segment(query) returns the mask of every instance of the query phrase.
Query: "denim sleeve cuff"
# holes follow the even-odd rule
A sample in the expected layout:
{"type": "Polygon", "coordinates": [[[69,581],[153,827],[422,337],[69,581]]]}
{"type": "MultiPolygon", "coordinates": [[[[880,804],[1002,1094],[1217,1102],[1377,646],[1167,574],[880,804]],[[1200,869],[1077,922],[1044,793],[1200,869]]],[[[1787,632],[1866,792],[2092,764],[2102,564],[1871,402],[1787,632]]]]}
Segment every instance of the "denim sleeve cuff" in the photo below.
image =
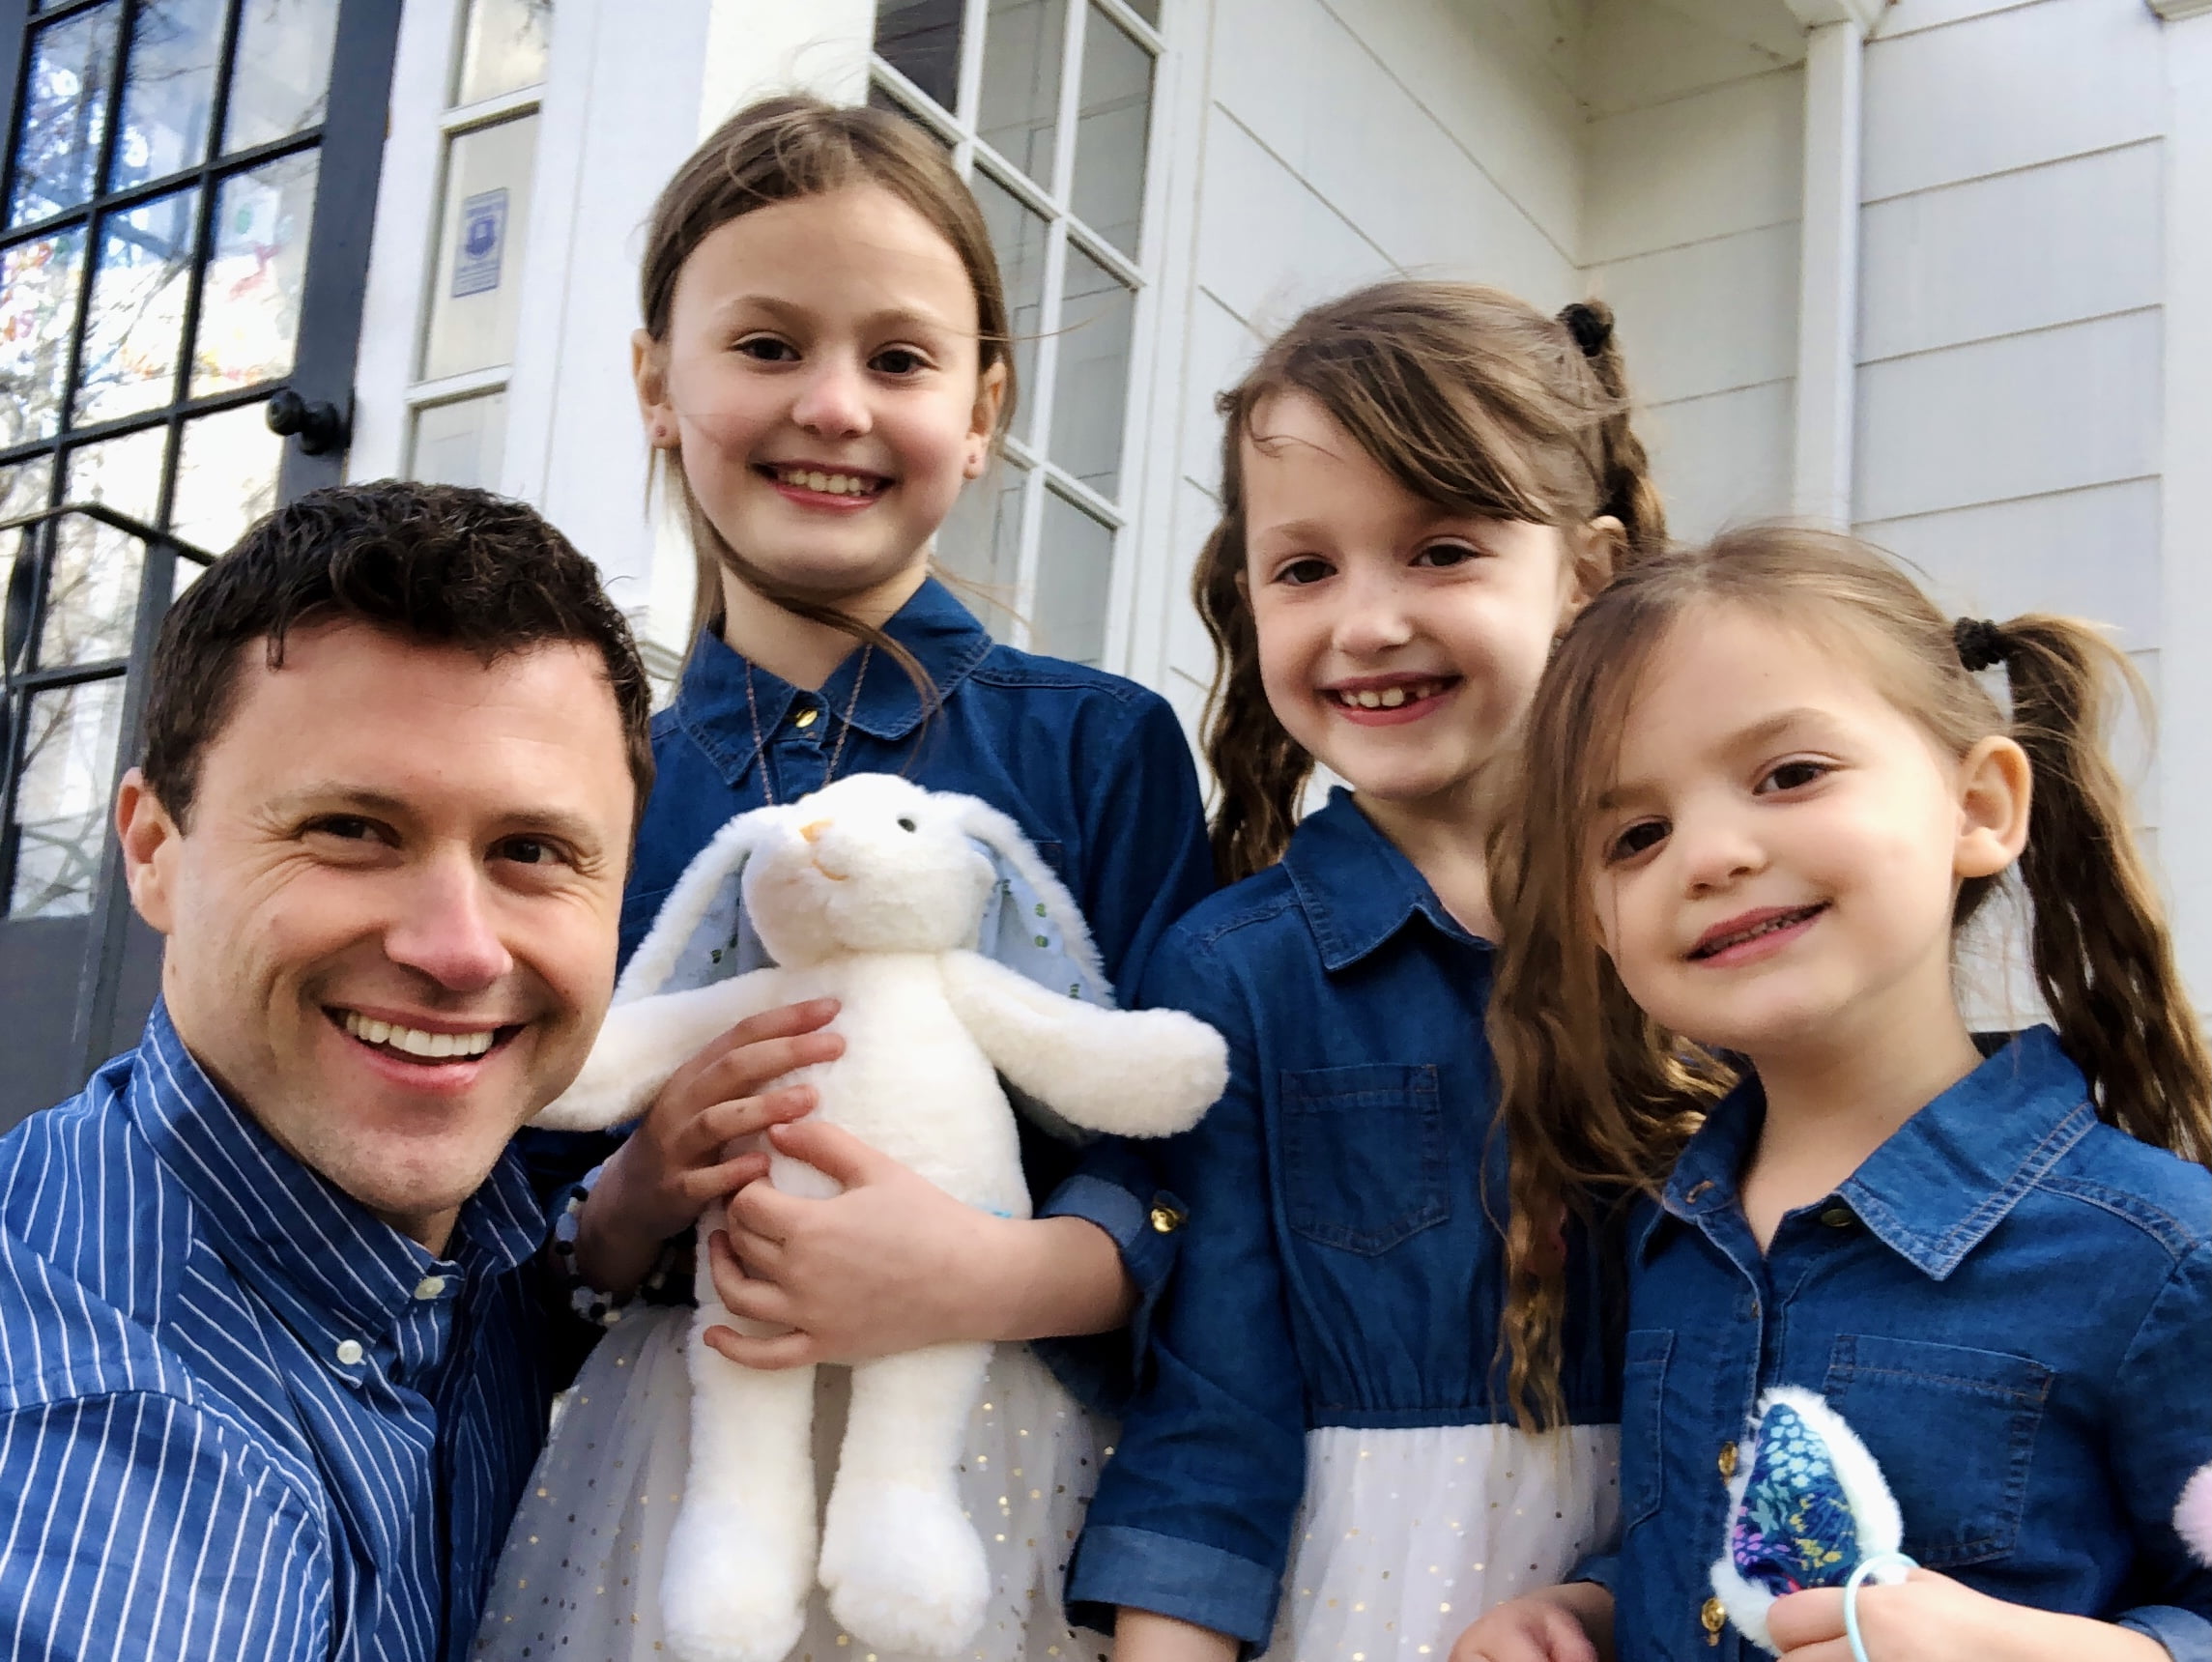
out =
{"type": "Polygon", "coordinates": [[[2175,1662],[2212,1662],[2212,1619],[2177,1606],[2142,1606],[2126,1611],[2114,1619],[2116,1625],[2141,1633],[2164,1647],[2175,1662]]]}
{"type": "Polygon", "coordinates": [[[1039,1215],[1043,1217],[1078,1217],[1096,1224],[1113,1240],[1138,1296],[1128,1329],[1132,1357],[1141,1365],[1154,1314],[1174,1264],[1186,1209],[1163,1190],[1146,1202],[1119,1183],[1080,1172],[1061,1185],[1039,1215]]]}
{"type": "Polygon", "coordinates": [[[1599,1586],[1618,1597],[1617,1587],[1619,1568],[1619,1556],[1617,1552],[1592,1555],[1577,1562],[1562,1580],[1566,1583],[1587,1582],[1599,1586]]]}
{"type": "Polygon", "coordinates": [[[1277,1571],[1215,1547],[1125,1526],[1094,1524],[1083,1530],[1068,1573],[1066,1607],[1073,1621],[1110,1632],[1117,1608],[1127,1606],[1173,1618],[1242,1640],[1250,1651],[1264,1645],[1272,1632],[1280,1584],[1277,1571]]]}

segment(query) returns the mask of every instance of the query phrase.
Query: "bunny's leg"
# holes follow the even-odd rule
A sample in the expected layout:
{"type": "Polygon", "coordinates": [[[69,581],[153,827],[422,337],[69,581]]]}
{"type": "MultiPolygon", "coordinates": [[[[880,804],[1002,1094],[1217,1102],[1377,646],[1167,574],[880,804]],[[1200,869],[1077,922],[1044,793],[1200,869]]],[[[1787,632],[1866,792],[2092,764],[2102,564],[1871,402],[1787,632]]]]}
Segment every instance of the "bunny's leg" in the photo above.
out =
{"type": "Polygon", "coordinates": [[[859,1638],[881,1648],[948,1656],[962,1648],[981,1626],[991,1588],[982,1544],[962,1511],[954,1470],[991,1356],[989,1344],[950,1343],[855,1365],[847,1428],[825,1519],[820,1573],[833,1616],[859,1638]]]}
{"type": "Polygon", "coordinates": [[[704,1344],[703,1334],[712,1325],[758,1331],[721,1305],[706,1267],[705,1223],[702,1223],[698,1302],[688,1359],[693,1389],[690,1465],[680,1508],[669,1541],[661,1590],[662,1612],[671,1648],[684,1662],[781,1662],[799,1640],[814,1581],[817,1504],[811,1445],[815,1384],[812,1366],[768,1372],[743,1368],[704,1344]]]}

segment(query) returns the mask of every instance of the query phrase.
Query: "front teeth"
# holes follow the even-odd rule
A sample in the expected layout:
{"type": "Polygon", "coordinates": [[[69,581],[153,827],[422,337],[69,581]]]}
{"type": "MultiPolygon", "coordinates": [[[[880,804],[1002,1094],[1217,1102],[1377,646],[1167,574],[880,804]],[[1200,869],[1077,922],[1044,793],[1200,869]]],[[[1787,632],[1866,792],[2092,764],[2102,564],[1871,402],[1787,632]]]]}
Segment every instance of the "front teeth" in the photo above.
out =
{"type": "Polygon", "coordinates": [[[1336,696],[1342,702],[1365,709],[1384,709],[1399,707],[1408,702],[1431,696],[1441,690],[1442,683],[1419,683],[1385,688],[1339,692],[1336,696]]]}
{"type": "Polygon", "coordinates": [[[846,473],[795,469],[781,469],[776,473],[779,481],[789,486],[807,489],[823,494],[862,496],[874,494],[875,485],[871,480],[846,473]]]}
{"type": "Polygon", "coordinates": [[[342,1021],[347,1033],[370,1045],[385,1046],[422,1059],[473,1058],[487,1052],[497,1038],[497,1029],[471,1033],[433,1033],[402,1027],[348,1011],[342,1021]]]}

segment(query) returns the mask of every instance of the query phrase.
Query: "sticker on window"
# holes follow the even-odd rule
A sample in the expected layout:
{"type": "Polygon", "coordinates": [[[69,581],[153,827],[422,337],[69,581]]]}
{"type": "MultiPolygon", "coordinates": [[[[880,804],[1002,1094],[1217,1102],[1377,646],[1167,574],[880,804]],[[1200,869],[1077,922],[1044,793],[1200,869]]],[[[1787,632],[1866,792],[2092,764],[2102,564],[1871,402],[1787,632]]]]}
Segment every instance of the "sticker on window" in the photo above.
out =
{"type": "Polygon", "coordinates": [[[508,190],[502,187],[463,198],[459,231],[460,245],[455,260],[451,293],[455,299],[493,291],[499,284],[508,209],[508,190]]]}

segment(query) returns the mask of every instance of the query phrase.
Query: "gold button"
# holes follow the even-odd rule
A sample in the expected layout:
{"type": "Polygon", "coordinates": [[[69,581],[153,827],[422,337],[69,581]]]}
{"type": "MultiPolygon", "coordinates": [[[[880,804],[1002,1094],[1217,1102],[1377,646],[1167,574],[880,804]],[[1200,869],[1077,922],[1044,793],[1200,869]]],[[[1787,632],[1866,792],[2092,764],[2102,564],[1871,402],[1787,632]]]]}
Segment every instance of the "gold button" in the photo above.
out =
{"type": "Polygon", "coordinates": [[[1733,1479],[1738,1468],[1738,1448],[1737,1444],[1732,1441],[1723,1445],[1718,1454],[1717,1463],[1718,1471],[1724,1481],[1733,1479]]]}
{"type": "Polygon", "coordinates": [[[1827,1227],[1840,1229],[1848,1227],[1855,1221],[1854,1216],[1849,1208],[1839,1204],[1828,1208],[1820,1214],[1820,1221],[1827,1227]]]}
{"type": "Polygon", "coordinates": [[[794,718],[794,726],[803,731],[813,726],[820,713],[815,707],[809,706],[800,710],[794,718]]]}
{"type": "Polygon", "coordinates": [[[1163,1198],[1158,1198],[1150,1210],[1149,1218],[1151,1226],[1157,1233],[1167,1234],[1181,1227],[1188,1220],[1188,1213],[1181,1207],[1163,1198]]]}
{"type": "Polygon", "coordinates": [[[1727,1619],[1725,1608],[1717,1597],[1708,1597],[1700,1611],[1700,1620],[1705,1632],[1709,1646],[1717,1647],[1727,1619]]]}

